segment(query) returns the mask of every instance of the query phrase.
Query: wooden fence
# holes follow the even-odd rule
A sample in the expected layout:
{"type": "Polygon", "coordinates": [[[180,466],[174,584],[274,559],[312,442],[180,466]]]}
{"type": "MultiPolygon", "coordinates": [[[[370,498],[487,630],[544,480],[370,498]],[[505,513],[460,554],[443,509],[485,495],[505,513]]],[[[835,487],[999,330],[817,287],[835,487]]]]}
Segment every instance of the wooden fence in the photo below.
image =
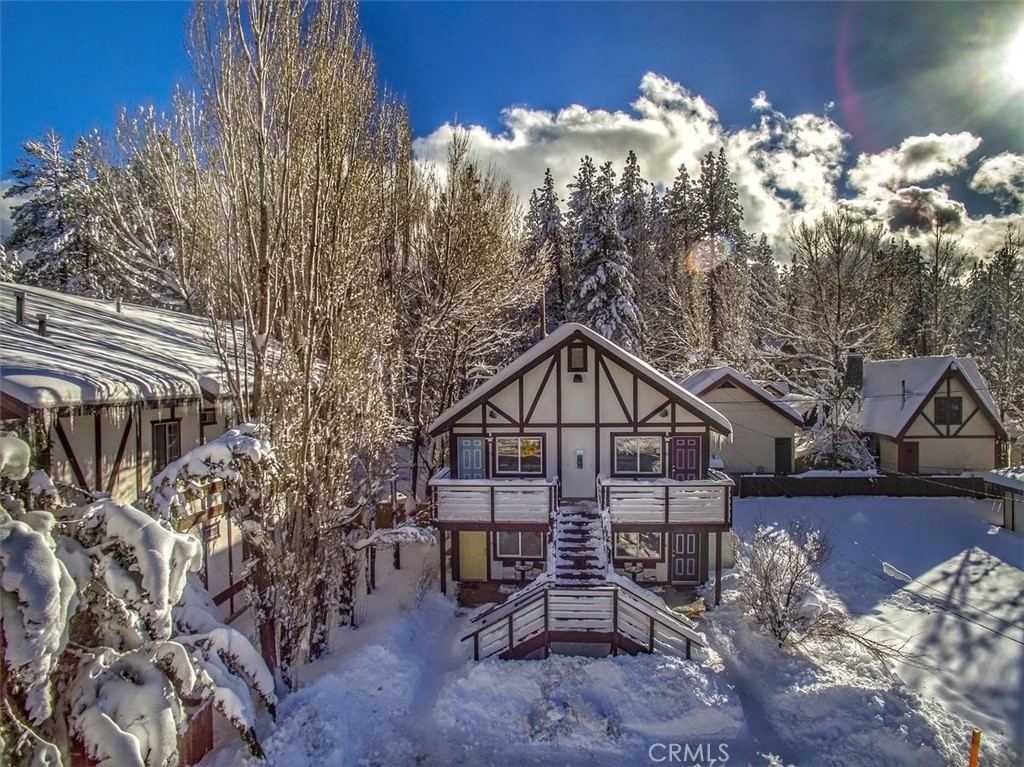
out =
{"type": "Polygon", "coordinates": [[[754,475],[738,477],[738,497],[840,496],[955,497],[983,497],[985,493],[984,480],[980,477],[883,475],[875,477],[844,476],[810,477],[788,476],[763,476],[754,475]]]}

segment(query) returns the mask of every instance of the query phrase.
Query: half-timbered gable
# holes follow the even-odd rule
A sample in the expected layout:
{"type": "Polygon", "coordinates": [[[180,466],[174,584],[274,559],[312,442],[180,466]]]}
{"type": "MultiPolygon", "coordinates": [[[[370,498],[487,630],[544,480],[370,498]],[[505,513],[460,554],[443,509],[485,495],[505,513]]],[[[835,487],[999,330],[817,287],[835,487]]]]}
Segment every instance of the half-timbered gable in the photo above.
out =
{"type": "Polygon", "coordinates": [[[881,470],[910,474],[934,474],[989,470],[999,465],[999,445],[1007,436],[986,383],[973,359],[947,356],[866,362],[859,410],[855,415],[856,429],[875,438],[881,470]]]}
{"type": "MultiPolygon", "coordinates": [[[[720,412],[643,361],[582,325],[564,324],[443,414],[428,429],[435,439],[447,440],[450,466],[430,481],[436,517],[445,544],[451,534],[450,570],[455,581],[523,581],[549,571],[561,551],[557,520],[569,517],[582,526],[591,510],[604,509],[610,518],[610,536],[592,553],[621,572],[643,582],[698,583],[704,579],[731,521],[730,480],[708,468],[712,448],[732,433],[730,422],[720,412]],[[714,553],[709,545],[709,534],[716,534],[714,553]]],[[[567,535],[586,549],[585,535],[577,530],[567,535]]],[[[593,557],[578,555],[580,569],[587,570],[593,557]]]]}

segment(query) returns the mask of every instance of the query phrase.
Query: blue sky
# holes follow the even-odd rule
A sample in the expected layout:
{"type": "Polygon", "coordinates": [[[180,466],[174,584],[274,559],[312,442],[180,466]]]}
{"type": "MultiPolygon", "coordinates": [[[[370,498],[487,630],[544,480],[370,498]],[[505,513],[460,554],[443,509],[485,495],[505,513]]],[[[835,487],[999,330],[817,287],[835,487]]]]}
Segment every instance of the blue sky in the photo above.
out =
{"type": "MultiPolygon", "coordinates": [[[[884,211],[900,202],[899,190],[930,189],[930,205],[962,205],[966,232],[972,218],[1019,216],[1024,195],[1024,145],[1024,74],[1017,80],[1007,66],[1008,44],[1024,23],[1024,7],[1016,3],[811,3],[369,2],[360,9],[364,30],[376,54],[381,80],[407,100],[421,157],[436,156],[447,137],[446,122],[475,125],[479,153],[504,169],[523,192],[539,182],[544,167],[551,165],[560,183],[567,182],[584,151],[620,164],[629,148],[636,148],[651,180],[668,183],[680,161],[692,166],[702,152],[723,144],[738,173],[744,170],[744,155],[756,159],[746,171],[752,177],[742,190],[751,228],[777,229],[792,211],[823,210],[836,196],[863,198],[863,210],[884,211]]],[[[166,104],[174,83],[188,82],[190,65],[183,47],[186,2],[22,2],[0,2],[0,177],[8,175],[23,142],[53,127],[68,140],[92,128],[108,129],[118,108],[144,103],[166,104]]]]}

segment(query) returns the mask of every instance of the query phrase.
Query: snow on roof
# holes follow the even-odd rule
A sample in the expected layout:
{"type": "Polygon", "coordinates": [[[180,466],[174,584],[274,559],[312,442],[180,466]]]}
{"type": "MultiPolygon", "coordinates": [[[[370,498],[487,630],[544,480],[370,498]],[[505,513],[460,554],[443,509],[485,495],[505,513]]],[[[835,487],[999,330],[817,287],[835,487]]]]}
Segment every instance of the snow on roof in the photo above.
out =
{"type": "Polygon", "coordinates": [[[788,404],[781,401],[764,388],[742,373],[729,366],[718,366],[697,371],[680,381],[681,386],[699,396],[705,394],[723,380],[731,379],[745,388],[768,405],[796,424],[803,425],[803,419],[799,412],[788,404]]]}
{"type": "Polygon", "coordinates": [[[987,472],[983,475],[986,482],[1016,491],[1020,493],[1024,493],[1024,466],[1016,466],[1014,467],[1005,467],[987,472]]]}
{"type": "Polygon", "coordinates": [[[32,286],[0,283],[0,393],[33,408],[131,402],[156,399],[214,397],[227,388],[224,372],[212,341],[212,329],[205,318],[126,303],[118,313],[114,302],[68,295],[32,286]],[[25,292],[24,325],[15,323],[15,290],[25,292]],[[38,334],[38,313],[48,314],[46,336],[38,334]]]}
{"type": "Polygon", "coordinates": [[[861,408],[854,415],[855,429],[897,438],[906,428],[938,384],[950,370],[958,370],[969,384],[979,402],[995,423],[999,424],[998,411],[974,359],[951,356],[930,356],[903,359],[865,362],[861,408]],[[903,396],[903,382],[906,386],[906,397],[903,396]]]}
{"type": "Polygon", "coordinates": [[[592,345],[600,349],[627,367],[641,372],[667,392],[685,403],[693,410],[704,417],[715,430],[727,435],[732,435],[732,427],[727,418],[692,393],[645,362],[584,325],[573,323],[564,323],[465,397],[444,411],[429,427],[428,432],[433,435],[440,431],[485,397],[519,376],[533,362],[556,349],[572,335],[581,335],[592,345]]]}

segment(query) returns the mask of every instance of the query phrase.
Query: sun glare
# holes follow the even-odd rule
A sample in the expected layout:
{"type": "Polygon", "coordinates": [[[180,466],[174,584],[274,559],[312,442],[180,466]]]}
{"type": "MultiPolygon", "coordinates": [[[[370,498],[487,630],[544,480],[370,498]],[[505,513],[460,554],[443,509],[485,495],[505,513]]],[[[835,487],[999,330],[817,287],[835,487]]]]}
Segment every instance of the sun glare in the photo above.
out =
{"type": "Polygon", "coordinates": [[[1007,47],[1006,71],[1008,75],[1016,84],[1024,86],[1024,24],[1018,30],[1016,34],[1007,47]]]}

